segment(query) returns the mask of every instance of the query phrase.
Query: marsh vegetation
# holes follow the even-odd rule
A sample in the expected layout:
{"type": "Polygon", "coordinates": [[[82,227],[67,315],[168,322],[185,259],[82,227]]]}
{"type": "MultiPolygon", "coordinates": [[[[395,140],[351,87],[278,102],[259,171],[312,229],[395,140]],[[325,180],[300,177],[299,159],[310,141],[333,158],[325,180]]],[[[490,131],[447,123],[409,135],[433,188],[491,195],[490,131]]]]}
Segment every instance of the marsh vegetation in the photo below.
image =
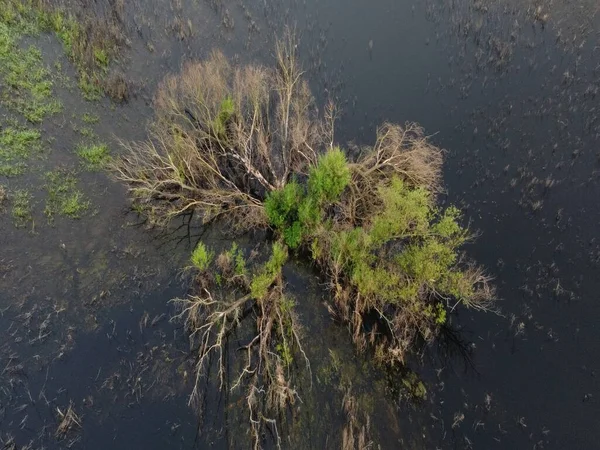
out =
{"type": "Polygon", "coordinates": [[[289,2],[0,0],[0,341],[0,443],[7,448],[178,448],[182,447],[245,448],[253,445],[288,448],[593,448],[597,381],[593,361],[599,349],[594,335],[596,276],[600,255],[597,233],[598,135],[597,5],[592,1],[456,1],[394,2],[379,8],[358,0],[289,2]],[[273,65],[271,39],[285,23],[296,23],[303,40],[296,46],[282,45],[273,65]],[[131,190],[132,212],[120,183],[110,183],[103,172],[123,151],[126,162],[117,163],[131,190]],[[479,313],[494,307],[490,281],[470,255],[496,275],[503,315],[479,313]],[[522,386],[505,380],[536,380],[522,386]],[[204,424],[198,437],[197,412],[204,424]]]}
{"type": "Polygon", "coordinates": [[[233,234],[268,229],[272,244],[265,258],[247,257],[236,245],[217,256],[201,241],[192,255],[194,278],[191,296],[176,301],[198,357],[195,388],[191,398],[201,405],[203,377],[210,373],[209,361],[217,361],[220,388],[243,390],[255,447],[261,447],[267,428],[281,444],[275,419],[297,400],[290,363],[299,356],[310,372],[310,364],[303,348],[302,326],[294,308],[299,300],[285,290],[282,267],[297,258],[308,259],[330,289],[331,301],[327,305],[334,318],[347,325],[356,347],[387,367],[401,366],[417,342],[432,342],[449,313],[459,305],[486,311],[493,309],[494,291],[488,276],[461,253],[461,246],[473,236],[462,226],[458,208],[440,208],[435,199],[441,188],[442,152],[431,144],[418,124],[380,126],[374,146],[354,149],[351,157],[334,143],[335,106],[330,105],[320,114],[297,62],[295,39],[290,34],[276,46],[276,68],[232,65],[219,51],[203,62],[189,63],[180,74],[169,76],[158,88],[155,101],[156,119],[151,128],[152,140],[127,145],[127,153],[113,165],[118,179],[127,183],[134,202],[157,224],[164,224],[184,213],[196,212],[205,224],[225,223],[233,234]],[[249,317],[255,333],[242,348],[243,361],[231,384],[227,379],[227,339],[249,317]]]}

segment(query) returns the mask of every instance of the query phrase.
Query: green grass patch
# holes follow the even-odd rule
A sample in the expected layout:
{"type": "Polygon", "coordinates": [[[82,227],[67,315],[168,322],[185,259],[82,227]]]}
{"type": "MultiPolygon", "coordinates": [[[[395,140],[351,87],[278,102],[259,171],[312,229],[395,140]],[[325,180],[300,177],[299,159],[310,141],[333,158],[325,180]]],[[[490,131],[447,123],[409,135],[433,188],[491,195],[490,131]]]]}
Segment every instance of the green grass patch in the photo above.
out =
{"type": "Polygon", "coordinates": [[[13,221],[16,227],[21,228],[25,227],[32,219],[32,195],[26,190],[19,190],[14,192],[12,199],[12,213],[13,221]]]}
{"type": "Polygon", "coordinates": [[[27,169],[27,162],[32,155],[41,151],[40,132],[34,129],[26,128],[15,126],[9,126],[0,129],[0,176],[14,176],[22,174],[27,169]]]}
{"type": "Polygon", "coordinates": [[[111,160],[110,151],[106,144],[93,144],[87,145],[81,144],[76,147],[76,152],[82,161],[83,165],[89,170],[98,170],[103,168],[111,160]]]}
{"type": "Polygon", "coordinates": [[[48,195],[44,212],[51,222],[57,214],[73,219],[79,219],[83,214],[89,210],[90,204],[83,193],[77,187],[78,180],[73,173],[67,170],[62,169],[46,173],[46,188],[48,195]]]}
{"type": "Polygon", "coordinates": [[[62,107],[61,103],[53,97],[51,74],[49,70],[43,63],[40,50],[33,46],[26,49],[19,47],[18,42],[20,35],[12,28],[4,23],[0,22],[0,77],[2,81],[0,92],[0,99],[3,104],[21,114],[29,121],[33,123],[38,123],[48,116],[61,111],[62,107]]]}
{"type": "MultiPolygon", "coordinates": [[[[111,22],[88,18],[83,23],[76,17],[62,8],[42,2],[27,0],[0,0],[0,24],[5,29],[0,31],[0,36],[8,34],[13,44],[23,35],[37,35],[42,32],[54,33],[63,46],[65,53],[74,64],[79,76],[79,85],[85,98],[89,100],[98,100],[103,94],[103,81],[109,65],[117,51],[118,32],[111,22]]],[[[0,37],[0,48],[4,38],[0,37]]]]}

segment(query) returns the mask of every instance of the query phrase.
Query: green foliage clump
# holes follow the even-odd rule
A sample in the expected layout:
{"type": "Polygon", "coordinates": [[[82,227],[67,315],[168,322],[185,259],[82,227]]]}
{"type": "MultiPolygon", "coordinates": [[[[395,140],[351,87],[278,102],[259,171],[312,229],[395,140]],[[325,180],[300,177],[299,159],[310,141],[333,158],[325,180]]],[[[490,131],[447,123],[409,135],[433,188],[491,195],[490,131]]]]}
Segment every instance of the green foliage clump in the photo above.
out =
{"type": "MultiPolygon", "coordinates": [[[[270,223],[285,244],[293,249],[304,245],[310,249],[314,261],[336,276],[333,283],[342,302],[358,297],[362,300],[359,312],[363,314],[373,310],[399,316],[403,329],[391,331],[403,337],[393,344],[397,348],[383,356],[384,359],[403,354],[412,334],[421,334],[426,340],[435,334],[435,329],[447,321],[446,302],[448,298],[466,303],[477,296],[476,275],[460,267],[459,248],[468,238],[468,231],[459,224],[460,212],[454,206],[441,211],[436,207],[432,192],[425,187],[412,184],[398,175],[380,177],[370,189],[372,197],[363,199],[355,184],[352,192],[345,190],[352,179],[351,167],[340,150],[336,148],[320,157],[317,164],[310,169],[306,187],[293,180],[283,188],[270,194],[265,203],[265,209],[270,223]],[[366,201],[369,213],[358,218],[359,225],[350,226],[340,218],[340,212],[348,211],[359,201],[366,201]]],[[[257,283],[263,294],[271,279],[264,276],[257,283]]],[[[388,319],[387,326],[394,320],[388,319]]]]}
{"type": "Polygon", "coordinates": [[[88,211],[90,207],[90,203],[82,192],[77,187],[78,180],[73,173],[62,169],[46,173],[46,178],[47,182],[45,186],[47,193],[47,199],[44,212],[50,221],[58,214],[73,219],[80,219],[83,214],[88,211]]]}
{"type": "Polygon", "coordinates": [[[209,250],[203,242],[199,242],[193,252],[191,256],[191,261],[194,267],[201,271],[207,270],[211,263],[214,257],[214,252],[209,250]]]}
{"type": "Polygon", "coordinates": [[[291,225],[298,220],[298,209],[305,196],[303,188],[297,181],[293,180],[285,185],[283,189],[271,192],[267,197],[264,204],[267,216],[271,225],[275,228],[282,230],[291,225]]]}
{"type": "Polygon", "coordinates": [[[283,245],[277,242],[272,245],[272,254],[270,258],[253,277],[250,288],[252,297],[258,300],[264,298],[267,294],[269,289],[281,275],[281,271],[283,266],[287,260],[288,254],[287,248],[283,245]]]}
{"type": "Polygon", "coordinates": [[[347,164],[345,155],[339,147],[330,150],[320,157],[316,166],[311,168],[309,176],[308,187],[309,196],[319,204],[335,202],[343,192],[350,180],[350,171],[347,164]]]}
{"type": "Polygon", "coordinates": [[[89,170],[97,170],[103,168],[111,161],[110,150],[106,144],[93,144],[87,145],[81,144],[77,146],[76,151],[77,155],[81,158],[85,167],[89,170]]]}
{"type": "Polygon", "coordinates": [[[269,221],[271,225],[282,233],[285,243],[292,249],[298,247],[302,238],[302,224],[299,220],[299,210],[305,198],[304,188],[296,181],[292,180],[281,189],[271,192],[265,201],[265,210],[269,221]]]}
{"type": "Polygon", "coordinates": [[[269,222],[273,228],[280,232],[286,245],[293,249],[299,247],[307,234],[311,234],[320,223],[325,206],[334,202],[338,199],[350,180],[350,172],[344,154],[338,147],[329,151],[320,157],[317,165],[310,170],[307,189],[295,180],[290,181],[282,189],[271,192],[265,202],[265,209],[269,222]]]}
{"type": "Polygon", "coordinates": [[[400,178],[393,178],[389,186],[383,186],[379,188],[379,197],[383,204],[383,210],[373,218],[370,233],[373,245],[381,245],[393,239],[399,239],[409,236],[420,236],[427,233],[432,212],[431,194],[424,188],[411,189],[400,178]]]}

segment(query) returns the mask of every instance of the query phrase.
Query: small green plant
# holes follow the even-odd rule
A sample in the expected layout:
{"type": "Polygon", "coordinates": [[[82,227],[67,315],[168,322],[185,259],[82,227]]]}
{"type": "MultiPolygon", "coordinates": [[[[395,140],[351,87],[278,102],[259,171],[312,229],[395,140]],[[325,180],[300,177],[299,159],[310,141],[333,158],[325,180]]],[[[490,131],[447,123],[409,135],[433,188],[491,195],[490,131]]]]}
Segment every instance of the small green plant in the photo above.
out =
{"type": "Polygon", "coordinates": [[[278,353],[282,360],[284,366],[287,367],[291,365],[293,361],[293,355],[292,351],[286,341],[282,341],[284,342],[281,342],[276,345],[276,349],[278,353]]]}
{"type": "Polygon", "coordinates": [[[191,256],[191,261],[194,267],[201,271],[206,271],[212,261],[214,256],[214,252],[208,250],[204,243],[199,242],[193,252],[191,256]]]}
{"type": "Polygon", "coordinates": [[[100,48],[96,48],[95,50],[94,48],[94,57],[96,61],[99,66],[106,70],[108,66],[109,62],[109,57],[107,53],[104,49],[100,48]]]}
{"type": "Polygon", "coordinates": [[[77,189],[77,179],[73,173],[66,170],[62,169],[46,173],[46,186],[47,196],[46,205],[44,211],[49,221],[52,221],[56,215],[61,215],[73,219],[80,219],[83,213],[89,210],[90,203],[82,192],[77,189]]]}
{"type": "Polygon", "coordinates": [[[404,388],[408,396],[416,400],[425,400],[427,397],[427,390],[425,386],[416,373],[412,371],[408,370],[408,371],[401,380],[404,388]]]}
{"type": "Polygon", "coordinates": [[[33,196],[26,190],[16,190],[12,196],[12,215],[14,223],[17,228],[25,227],[32,219],[32,207],[31,203],[33,196]]]}
{"type": "Polygon", "coordinates": [[[84,166],[89,170],[97,170],[103,168],[111,159],[109,148],[106,144],[91,144],[89,145],[81,144],[77,146],[76,151],[77,155],[81,158],[84,166]]]}
{"type": "Polygon", "coordinates": [[[214,123],[214,133],[217,138],[222,139],[226,139],[226,130],[227,124],[230,119],[233,115],[235,111],[235,105],[233,100],[231,96],[227,96],[222,102],[218,113],[214,123]]]}
{"type": "Polygon", "coordinates": [[[305,198],[304,188],[294,180],[285,185],[283,189],[274,191],[269,194],[265,201],[265,210],[270,223],[274,228],[281,231],[288,246],[293,249],[297,247],[300,243],[302,238],[302,225],[299,221],[299,210],[305,198]]]}
{"type": "Polygon", "coordinates": [[[233,242],[232,247],[225,253],[227,260],[232,262],[233,266],[234,275],[239,276],[244,276],[247,274],[246,263],[242,250],[238,246],[236,242],[233,242]]]}
{"type": "Polygon", "coordinates": [[[281,275],[281,270],[287,259],[288,255],[287,248],[279,243],[275,242],[272,246],[272,254],[270,258],[259,271],[255,275],[251,283],[251,296],[257,300],[265,297],[271,287],[281,275]]]}

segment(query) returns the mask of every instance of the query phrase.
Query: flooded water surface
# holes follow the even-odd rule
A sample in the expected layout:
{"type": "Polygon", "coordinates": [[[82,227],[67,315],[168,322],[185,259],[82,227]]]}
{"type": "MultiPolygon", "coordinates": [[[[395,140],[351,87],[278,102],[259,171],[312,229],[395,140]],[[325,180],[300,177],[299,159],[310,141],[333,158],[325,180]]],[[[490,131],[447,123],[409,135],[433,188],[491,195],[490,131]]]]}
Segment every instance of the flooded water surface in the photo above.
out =
{"type": "MultiPolygon", "coordinates": [[[[455,310],[436,345],[417,347],[406,368],[390,374],[356,352],[346,327],[332,320],[325,306],[329,294],[312,268],[291,262],[284,268],[288,289],[298,301],[311,374],[303,373],[298,401],[281,421],[282,448],[340,448],[350,412],[345,407],[349,392],[358,400],[360,422],[367,425],[371,448],[447,449],[595,449],[600,441],[600,302],[600,184],[600,113],[597,94],[600,87],[600,21],[596,2],[484,0],[472,1],[338,0],[263,2],[214,0],[140,1],[76,3],[77,17],[109,17],[123,39],[107,73],[122,76],[128,86],[125,101],[87,100],[78,86],[77,69],[54,34],[18,35],[17,49],[37,48],[63,108],[34,125],[3,95],[0,131],[26,126],[40,133],[38,151],[26,157],[26,171],[2,172],[4,142],[0,134],[0,374],[0,445],[7,449],[76,448],[251,448],[240,392],[223,395],[211,385],[201,409],[188,402],[193,385],[194,356],[182,324],[170,320],[176,310],[170,300],[185,295],[190,287],[189,254],[200,239],[226,248],[232,239],[201,226],[193,215],[178,218],[165,229],[152,227],[130,207],[126,191],[81,150],[105,144],[112,158],[121,151],[121,141],[144,140],[152,113],[152,95],[164,76],[218,48],[238,63],[273,64],[274,41],[289,26],[298,34],[301,65],[320,106],[333,99],[340,108],[335,140],[344,146],[373,144],[376,128],[383,123],[418,122],[444,152],[444,191],[439,200],[459,206],[478,237],[464,249],[493,275],[499,298],[497,314],[455,310]]],[[[256,248],[262,237],[251,235],[238,240],[246,249],[256,248]]],[[[243,335],[231,339],[232,355],[242,346],[243,335]]],[[[273,436],[264,436],[265,448],[275,447],[273,436]]]]}

